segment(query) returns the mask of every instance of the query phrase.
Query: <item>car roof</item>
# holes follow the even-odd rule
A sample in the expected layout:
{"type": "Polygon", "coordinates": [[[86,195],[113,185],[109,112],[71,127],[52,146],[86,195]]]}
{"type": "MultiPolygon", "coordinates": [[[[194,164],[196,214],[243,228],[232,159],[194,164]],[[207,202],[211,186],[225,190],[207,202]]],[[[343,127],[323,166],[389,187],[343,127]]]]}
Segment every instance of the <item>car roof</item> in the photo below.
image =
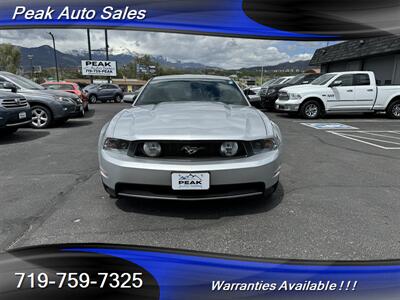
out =
{"type": "Polygon", "coordinates": [[[48,81],[43,83],[44,84],[63,84],[74,85],[77,83],[64,81],[62,82],[58,82],[48,81]]]}
{"type": "Polygon", "coordinates": [[[232,80],[231,78],[224,76],[207,75],[191,74],[185,74],[183,75],[171,75],[159,76],[155,77],[152,79],[153,81],[164,80],[228,80],[232,80]]]}

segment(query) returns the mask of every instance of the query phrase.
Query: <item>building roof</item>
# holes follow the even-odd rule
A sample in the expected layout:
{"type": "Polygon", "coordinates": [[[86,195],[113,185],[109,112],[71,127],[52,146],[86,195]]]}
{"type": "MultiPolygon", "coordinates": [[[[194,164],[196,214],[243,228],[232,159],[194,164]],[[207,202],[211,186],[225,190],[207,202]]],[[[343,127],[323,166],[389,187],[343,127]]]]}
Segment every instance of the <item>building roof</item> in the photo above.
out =
{"type": "Polygon", "coordinates": [[[353,40],[318,49],[315,52],[310,62],[310,66],[316,66],[324,63],[347,60],[356,59],[363,57],[384,54],[388,54],[396,52],[400,52],[400,37],[391,35],[386,37],[371,38],[359,40],[353,40]]]}

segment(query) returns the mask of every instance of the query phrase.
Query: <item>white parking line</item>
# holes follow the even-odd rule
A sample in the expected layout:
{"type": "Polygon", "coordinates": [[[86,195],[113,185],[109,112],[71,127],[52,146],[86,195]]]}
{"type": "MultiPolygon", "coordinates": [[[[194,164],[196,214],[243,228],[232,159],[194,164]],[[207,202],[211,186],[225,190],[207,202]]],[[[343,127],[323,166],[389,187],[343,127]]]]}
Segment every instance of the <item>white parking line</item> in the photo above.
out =
{"type": "Polygon", "coordinates": [[[390,141],[386,139],[380,139],[357,135],[357,133],[360,134],[369,134],[373,135],[382,136],[386,138],[396,138],[397,140],[397,137],[385,136],[380,133],[389,133],[399,134],[399,132],[397,131],[347,131],[343,132],[337,131],[326,131],[328,132],[338,136],[365,144],[376,147],[381,149],[390,150],[400,150],[400,143],[398,142],[390,141]],[[383,146],[378,143],[397,145],[393,147],[391,147],[383,146]],[[377,143],[375,143],[371,142],[373,141],[377,143]]]}
{"type": "MultiPolygon", "coordinates": [[[[365,132],[365,134],[373,135],[374,136],[378,136],[394,139],[399,139],[400,141],[400,137],[399,135],[399,137],[390,136],[382,134],[371,132],[365,132]]],[[[393,133],[398,134],[400,135],[400,134],[399,132],[395,132],[387,131],[387,133],[393,133]]]]}

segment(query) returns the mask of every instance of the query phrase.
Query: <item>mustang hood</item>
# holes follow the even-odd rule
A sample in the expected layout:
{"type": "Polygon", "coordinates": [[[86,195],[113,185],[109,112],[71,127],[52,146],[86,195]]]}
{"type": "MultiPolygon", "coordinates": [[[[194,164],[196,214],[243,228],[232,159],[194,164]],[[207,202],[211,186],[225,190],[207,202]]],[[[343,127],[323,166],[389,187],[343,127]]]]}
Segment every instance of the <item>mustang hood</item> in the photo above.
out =
{"type": "Polygon", "coordinates": [[[251,107],[244,106],[226,105],[221,103],[201,102],[166,102],[155,105],[147,105],[134,107],[130,109],[123,110],[112,119],[106,133],[106,136],[119,138],[129,140],[253,140],[265,138],[268,134],[268,126],[264,123],[269,122],[267,117],[259,111],[251,107]]]}

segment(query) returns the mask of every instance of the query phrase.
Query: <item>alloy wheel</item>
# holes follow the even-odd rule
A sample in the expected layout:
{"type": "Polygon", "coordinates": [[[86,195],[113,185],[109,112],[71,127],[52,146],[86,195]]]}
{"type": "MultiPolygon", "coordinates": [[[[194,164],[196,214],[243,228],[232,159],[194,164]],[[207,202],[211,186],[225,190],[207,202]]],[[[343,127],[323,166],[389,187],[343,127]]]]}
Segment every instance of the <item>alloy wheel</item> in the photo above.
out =
{"type": "Polygon", "coordinates": [[[318,112],[318,108],[316,104],[312,103],[308,104],[305,108],[305,113],[307,117],[311,118],[315,118],[317,116],[318,112]]]}
{"type": "Polygon", "coordinates": [[[49,117],[46,111],[41,108],[37,107],[32,110],[32,124],[37,128],[41,128],[45,127],[48,123],[49,117]]]}
{"type": "Polygon", "coordinates": [[[396,104],[392,107],[392,114],[397,118],[399,118],[400,116],[400,103],[396,104]]]}

